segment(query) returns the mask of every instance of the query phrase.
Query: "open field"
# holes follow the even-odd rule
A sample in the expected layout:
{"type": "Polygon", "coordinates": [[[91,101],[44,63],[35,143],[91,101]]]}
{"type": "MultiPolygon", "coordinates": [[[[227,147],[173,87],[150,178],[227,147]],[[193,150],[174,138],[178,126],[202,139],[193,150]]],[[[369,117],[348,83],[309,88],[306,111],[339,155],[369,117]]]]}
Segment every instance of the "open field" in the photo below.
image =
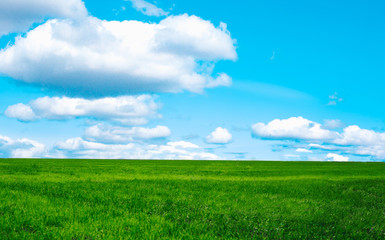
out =
{"type": "Polygon", "coordinates": [[[385,163],[267,162],[195,161],[128,161],[106,160],[44,160],[0,159],[0,239],[131,239],[135,238],[148,239],[170,238],[197,239],[265,238],[284,239],[385,239],[385,163]]]}

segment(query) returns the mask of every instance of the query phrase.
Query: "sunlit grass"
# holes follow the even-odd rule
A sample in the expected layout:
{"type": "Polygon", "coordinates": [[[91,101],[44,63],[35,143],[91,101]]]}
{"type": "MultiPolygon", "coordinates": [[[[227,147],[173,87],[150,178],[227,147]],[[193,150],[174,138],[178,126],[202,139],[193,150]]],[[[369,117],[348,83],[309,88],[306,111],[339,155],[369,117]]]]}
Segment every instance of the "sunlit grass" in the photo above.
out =
{"type": "Polygon", "coordinates": [[[206,239],[256,238],[295,239],[303,238],[328,239],[385,239],[385,165],[381,163],[256,162],[206,161],[128,161],[106,160],[42,160],[0,159],[0,239],[135,239],[183,238],[206,239]]]}

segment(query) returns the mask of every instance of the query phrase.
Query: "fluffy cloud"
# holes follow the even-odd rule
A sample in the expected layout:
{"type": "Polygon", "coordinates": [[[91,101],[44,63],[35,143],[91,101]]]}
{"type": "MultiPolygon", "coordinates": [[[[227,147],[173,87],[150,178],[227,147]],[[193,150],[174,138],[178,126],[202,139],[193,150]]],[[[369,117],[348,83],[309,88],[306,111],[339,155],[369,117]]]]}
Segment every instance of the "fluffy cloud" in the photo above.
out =
{"type": "Polygon", "coordinates": [[[5,136],[0,136],[0,157],[9,158],[43,158],[47,157],[54,158],[80,158],[103,159],[180,159],[203,160],[214,160],[221,159],[217,155],[205,152],[202,148],[190,142],[183,141],[169,142],[163,145],[153,144],[129,143],[122,144],[116,143],[108,144],[94,141],[86,140],[80,137],[68,139],[57,143],[50,147],[48,147],[41,143],[25,138],[15,140],[5,136]]]}
{"type": "Polygon", "coordinates": [[[197,17],[185,14],[178,16],[170,16],[158,23],[147,23],[136,21],[105,21],[92,17],[88,17],[80,22],[69,20],[50,20],[27,33],[26,37],[17,37],[15,44],[0,51],[0,72],[17,80],[61,91],[65,90],[67,94],[88,96],[125,95],[133,93],[146,91],[175,92],[186,90],[194,92],[200,92],[205,88],[223,85],[228,86],[231,82],[231,78],[223,72],[212,77],[212,66],[208,64],[201,64],[224,59],[235,60],[237,56],[234,45],[234,41],[222,22],[217,28],[210,22],[197,17]]]}
{"type": "Polygon", "coordinates": [[[226,128],[218,127],[212,133],[206,137],[206,142],[211,143],[220,144],[224,144],[228,143],[232,140],[232,136],[226,128]]]}
{"type": "Polygon", "coordinates": [[[337,135],[336,133],[322,128],[320,124],[309,120],[302,117],[294,117],[287,119],[276,119],[268,123],[267,125],[263,123],[257,123],[252,126],[252,130],[253,136],[265,138],[270,139],[298,139],[315,140],[334,139],[337,135]]]}
{"type": "Polygon", "coordinates": [[[16,118],[21,121],[33,121],[37,119],[38,118],[30,106],[20,103],[13,105],[8,107],[5,113],[6,116],[12,118],[16,118]]]}
{"type": "Polygon", "coordinates": [[[202,151],[199,146],[191,143],[182,141],[178,142],[169,142],[165,145],[143,145],[131,143],[127,144],[106,144],[93,142],[84,140],[81,138],[76,138],[72,139],[69,139],[63,142],[58,143],[55,147],[55,151],[59,153],[63,156],[75,158],[92,158],[135,159],[171,159],[212,160],[220,159],[219,157],[213,154],[202,151]]]}
{"type": "Polygon", "coordinates": [[[32,101],[27,105],[20,103],[15,105],[9,106],[5,112],[6,116],[23,121],[31,121],[44,118],[44,119],[59,120],[81,117],[86,117],[116,121],[127,124],[143,124],[147,123],[147,118],[152,117],[156,117],[158,106],[153,97],[149,95],[141,95],[137,96],[125,96],[112,98],[112,97],[91,100],[80,98],[56,97],[43,97],[32,101]]]}
{"type": "Polygon", "coordinates": [[[35,141],[28,139],[25,138],[14,140],[8,137],[0,135],[0,156],[6,158],[29,158],[40,157],[45,154],[45,149],[46,151],[45,145],[35,141]]]}
{"type": "Polygon", "coordinates": [[[80,0],[48,0],[50,1],[42,0],[0,0],[0,36],[3,35],[14,32],[22,32],[26,31],[36,22],[42,22],[46,17],[61,18],[68,18],[78,20],[87,16],[88,14],[83,2],[80,0]]]}
{"type": "Polygon", "coordinates": [[[148,16],[155,16],[157,17],[164,16],[168,15],[168,12],[166,12],[160,8],[159,8],[153,4],[150,3],[143,0],[129,0],[131,1],[134,8],[138,11],[139,11],[148,16]]]}
{"type": "Polygon", "coordinates": [[[341,155],[332,153],[329,153],[326,155],[326,159],[329,161],[345,162],[346,162],[350,159],[347,157],[345,157],[341,155]]]}
{"type": "MultiPolygon", "coordinates": [[[[301,146],[301,142],[305,145],[296,149],[296,152],[310,153],[314,150],[324,151],[328,152],[332,151],[347,154],[362,156],[369,156],[375,159],[385,159],[385,133],[366,129],[361,129],[359,126],[353,125],[345,127],[342,131],[336,131],[326,130],[321,124],[299,117],[295,117],[287,119],[275,119],[267,124],[261,123],[254,124],[252,127],[252,132],[253,136],[276,140],[281,140],[286,139],[298,141],[301,146]],[[306,145],[311,149],[306,149],[306,145]]],[[[335,155],[329,155],[330,158],[335,159],[345,159],[343,158],[339,158],[335,155]]],[[[333,119],[333,125],[340,122],[333,119]]]]}
{"type": "Polygon", "coordinates": [[[157,126],[154,128],[132,127],[132,128],[117,127],[107,126],[102,124],[98,124],[90,127],[86,129],[85,134],[85,139],[96,142],[109,143],[125,143],[143,139],[150,139],[165,138],[171,135],[171,132],[169,128],[165,126],[157,126]]]}
{"type": "Polygon", "coordinates": [[[383,145],[385,148],[385,133],[379,133],[372,130],[362,129],[358,126],[354,125],[347,127],[343,129],[343,134],[342,132],[341,137],[334,140],[333,143],[340,145],[357,145],[355,146],[362,145],[366,146],[379,145],[383,145]]]}

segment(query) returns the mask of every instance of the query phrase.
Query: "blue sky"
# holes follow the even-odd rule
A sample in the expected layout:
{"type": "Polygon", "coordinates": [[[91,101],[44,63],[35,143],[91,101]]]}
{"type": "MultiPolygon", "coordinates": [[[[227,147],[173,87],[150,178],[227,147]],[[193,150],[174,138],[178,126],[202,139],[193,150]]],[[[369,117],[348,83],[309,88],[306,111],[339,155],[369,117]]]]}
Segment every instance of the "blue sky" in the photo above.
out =
{"type": "Polygon", "coordinates": [[[40,0],[4,0],[0,5],[0,157],[114,158],[199,159],[339,161],[383,161],[385,157],[385,111],[383,107],[385,36],[383,29],[385,23],[384,2],[340,1],[236,1],[169,1],[119,0],[107,1],[55,0],[48,3],[40,0]]]}

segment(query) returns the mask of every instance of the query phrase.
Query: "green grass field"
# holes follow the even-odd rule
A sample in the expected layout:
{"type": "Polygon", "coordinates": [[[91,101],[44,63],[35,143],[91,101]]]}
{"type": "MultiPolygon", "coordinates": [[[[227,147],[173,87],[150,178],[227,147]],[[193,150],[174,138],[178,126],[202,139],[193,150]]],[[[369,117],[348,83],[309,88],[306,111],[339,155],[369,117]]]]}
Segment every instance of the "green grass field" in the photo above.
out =
{"type": "Polygon", "coordinates": [[[0,239],[207,239],[348,239],[385,239],[385,163],[279,162],[197,161],[134,161],[102,160],[42,160],[0,159],[0,239]]]}

